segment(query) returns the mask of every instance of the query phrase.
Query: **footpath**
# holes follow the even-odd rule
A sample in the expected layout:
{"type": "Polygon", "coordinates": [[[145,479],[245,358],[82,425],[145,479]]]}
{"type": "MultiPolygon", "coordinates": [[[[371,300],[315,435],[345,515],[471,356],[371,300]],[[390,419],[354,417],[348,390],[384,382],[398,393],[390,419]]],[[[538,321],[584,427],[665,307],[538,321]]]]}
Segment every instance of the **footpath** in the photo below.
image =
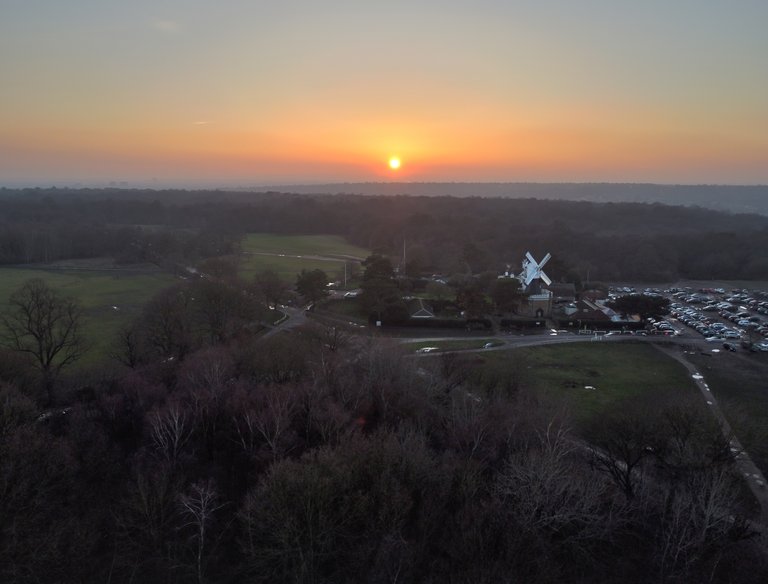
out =
{"type": "Polygon", "coordinates": [[[736,460],[735,464],[760,506],[761,510],[760,522],[764,526],[768,526],[768,489],[766,485],[766,480],[762,472],[754,463],[739,441],[718,404],[716,399],[703,376],[691,362],[686,359],[681,347],[666,347],[654,344],[657,349],[679,362],[687,369],[706,402],[708,407],[718,422],[725,438],[729,441],[731,451],[735,456],[736,460]]]}

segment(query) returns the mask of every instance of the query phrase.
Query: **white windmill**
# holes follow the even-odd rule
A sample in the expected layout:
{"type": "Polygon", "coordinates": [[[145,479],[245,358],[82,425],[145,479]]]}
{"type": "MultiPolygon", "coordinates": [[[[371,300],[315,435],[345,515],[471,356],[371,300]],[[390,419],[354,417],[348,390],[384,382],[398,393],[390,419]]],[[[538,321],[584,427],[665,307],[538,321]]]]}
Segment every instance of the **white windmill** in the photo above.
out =
{"type": "Polygon", "coordinates": [[[540,262],[536,261],[530,252],[526,252],[526,256],[522,262],[522,270],[518,278],[526,291],[533,281],[539,279],[547,285],[551,284],[550,278],[543,272],[543,267],[550,259],[552,255],[548,252],[540,262]]]}

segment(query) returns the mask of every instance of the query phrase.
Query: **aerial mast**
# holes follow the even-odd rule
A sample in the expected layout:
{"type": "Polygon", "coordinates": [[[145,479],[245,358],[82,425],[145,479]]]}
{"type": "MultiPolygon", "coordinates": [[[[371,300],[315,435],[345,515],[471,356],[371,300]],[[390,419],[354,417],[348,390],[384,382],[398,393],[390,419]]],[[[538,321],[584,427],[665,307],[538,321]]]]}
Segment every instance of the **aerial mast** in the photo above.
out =
{"type": "Polygon", "coordinates": [[[402,273],[403,271],[403,276],[406,276],[406,247],[406,240],[404,236],[403,243],[403,257],[402,261],[403,267],[402,273]]]}

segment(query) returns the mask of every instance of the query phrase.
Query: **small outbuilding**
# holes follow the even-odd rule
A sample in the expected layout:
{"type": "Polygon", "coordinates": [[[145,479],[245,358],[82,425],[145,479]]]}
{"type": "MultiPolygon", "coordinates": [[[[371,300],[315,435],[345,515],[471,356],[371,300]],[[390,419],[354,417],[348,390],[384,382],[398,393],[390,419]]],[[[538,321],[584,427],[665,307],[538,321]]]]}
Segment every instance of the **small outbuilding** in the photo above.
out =
{"type": "Polygon", "coordinates": [[[431,306],[425,304],[421,298],[413,298],[407,302],[408,311],[410,318],[419,319],[431,319],[436,317],[431,306]]]}

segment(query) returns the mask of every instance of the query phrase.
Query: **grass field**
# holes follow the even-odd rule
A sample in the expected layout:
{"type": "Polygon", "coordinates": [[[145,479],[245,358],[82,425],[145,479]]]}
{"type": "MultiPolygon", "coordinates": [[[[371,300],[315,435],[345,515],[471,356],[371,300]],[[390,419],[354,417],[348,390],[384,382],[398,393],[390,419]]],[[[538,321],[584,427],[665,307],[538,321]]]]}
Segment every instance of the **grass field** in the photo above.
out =
{"type": "Polygon", "coordinates": [[[369,250],[347,243],[341,236],[323,235],[308,235],[294,236],[267,234],[248,234],[242,242],[242,251],[249,252],[276,253],[278,254],[330,256],[337,255],[351,256],[363,260],[370,254],[369,250]]]}
{"type": "Polygon", "coordinates": [[[285,282],[292,284],[296,283],[296,277],[303,269],[310,270],[319,269],[326,273],[330,279],[338,279],[343,278],[344,262],[340,260],[316,260],[305,258],[284,257],[264,255],[247,255],[242,257],[239,271],[240,277],[250,281],[256,273],[267,269],[275,271],[285,282]]]}
{"type": "Polygon", "coordinates": [[[633,343],[570,343],[554,345],[522,348],[510,352],[504,351],[483,353],[489,367],[502,365],[513,356],[517,364],[525,368],[526,378],[531,386],[567,409],[572,415],[577,426],[584,426],[605,413],[632,403],[655,403],[679,396],[689,397],[698,395],[698,391],[682,365],[647,344],[633,343]]]}
{"type": "Polygon", "coordinates": [[[367,322],[367,315],[360,307],[357,299],[329,299],[318,306],[318,310],[324,311],[346,318],[352,319],[363,324],[367,322]]]}
{"type": "Polygon", "coordinates": [[[4,309],[11,294],[31,278],[39,278],[64,295],[77,299],[83,308],[84,316],[83,331],[90,347],[88,353],[80,362],[81,367],[106,358],[111,343],[120,327],[130,322],[138,316],[145,302],[160,290],[172,284],[176,280],[168,274],[162,273],[141,274],[115,271],[55,270],[9,268],[3,267],[0,271],[0,309],[4,309]]]}
{"type": "Polygon", "coordinates": [[[331,279],[343,279],[344,272],[345,255],[348,261],[361,260],[370,254],[369,250],[347,243],[342,237],[329,235],[293,236],[266,234],[248,234],[242,242],[243,255],[240,271],[242,277],[250,280],[256,272],[268,269],[273,270],[286,282],[294,283],[297,274],[303,269],[310,270],[319,269],[327,273],[331,279]]]}

